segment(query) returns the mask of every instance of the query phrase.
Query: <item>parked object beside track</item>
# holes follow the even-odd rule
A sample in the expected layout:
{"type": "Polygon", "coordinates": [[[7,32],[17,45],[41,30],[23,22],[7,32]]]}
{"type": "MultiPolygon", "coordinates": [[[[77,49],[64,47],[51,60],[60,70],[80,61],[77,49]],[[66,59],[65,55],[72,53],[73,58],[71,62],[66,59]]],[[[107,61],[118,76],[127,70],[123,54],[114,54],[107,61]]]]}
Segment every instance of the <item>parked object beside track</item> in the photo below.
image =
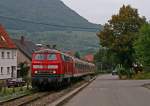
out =
{"type": "Polygon", "coordinates": [[[8,79],[6,82],[7,86],[10,87],[14,87],[25,86],[25,82],[26,83],[23,79],[22,81],[22,78],[18,78],[14,79],[8,79]]]}

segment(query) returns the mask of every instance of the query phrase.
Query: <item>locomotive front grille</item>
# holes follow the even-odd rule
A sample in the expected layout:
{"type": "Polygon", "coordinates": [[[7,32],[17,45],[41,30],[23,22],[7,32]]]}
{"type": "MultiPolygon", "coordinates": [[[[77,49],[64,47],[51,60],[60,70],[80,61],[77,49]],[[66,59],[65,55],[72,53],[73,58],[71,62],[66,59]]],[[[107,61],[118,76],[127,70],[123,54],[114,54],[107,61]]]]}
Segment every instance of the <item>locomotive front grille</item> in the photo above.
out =
{"type": "Polygon", "coordinates": [[[34,74],[37,75],[48,75],[53,74],[53,71],[55,70],[50,70],[42,71],[44,70],[40,71],[36,71],[38,72],[34,74]]]}

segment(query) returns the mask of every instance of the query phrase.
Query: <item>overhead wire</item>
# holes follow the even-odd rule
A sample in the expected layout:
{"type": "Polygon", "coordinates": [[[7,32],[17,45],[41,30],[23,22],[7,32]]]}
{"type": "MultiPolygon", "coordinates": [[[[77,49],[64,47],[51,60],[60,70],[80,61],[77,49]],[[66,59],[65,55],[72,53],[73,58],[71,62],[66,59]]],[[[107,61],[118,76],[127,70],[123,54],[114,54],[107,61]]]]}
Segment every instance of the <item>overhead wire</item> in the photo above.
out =
{"type": "Polygon", "coordinates": [[[64,28],[70,28],[77,29],[88,30],[92,29],[90,30],[99,30],[99,28],[89,27],[81,27],[77,26],[65,25],[61,25],[49,23],[39,22],[31,20],[21,19],[12,17],[4,16],[0,15],[0,18],[11,20],[23,22],[28,23],[36,24],[49,26],[61,28],[63,27],[64,28]]]}

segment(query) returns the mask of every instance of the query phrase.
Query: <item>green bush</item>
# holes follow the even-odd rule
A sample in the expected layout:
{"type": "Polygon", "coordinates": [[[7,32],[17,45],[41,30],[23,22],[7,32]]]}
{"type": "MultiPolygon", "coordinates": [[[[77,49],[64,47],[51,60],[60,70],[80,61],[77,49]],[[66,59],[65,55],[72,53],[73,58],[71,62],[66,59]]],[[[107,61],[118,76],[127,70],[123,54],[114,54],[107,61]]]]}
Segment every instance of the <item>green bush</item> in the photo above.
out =
{"type": "Polygon", "coordinates": [[[124,67],[120,64],[118,64],[116,68],[116,69],[118,73],[118,74],[125,75],[126,75],[126,71],[124,67]]]}
{"type": "Polygon", "coordinates": [[[127,76],[125,77],[129,79],[133,77],[134,73],[135,72],[131,69],[127,69],[125,68],[120,64],[118,64],[116,68],[117,71],[120,79],[122,79],[122,76],[127,76]]]}

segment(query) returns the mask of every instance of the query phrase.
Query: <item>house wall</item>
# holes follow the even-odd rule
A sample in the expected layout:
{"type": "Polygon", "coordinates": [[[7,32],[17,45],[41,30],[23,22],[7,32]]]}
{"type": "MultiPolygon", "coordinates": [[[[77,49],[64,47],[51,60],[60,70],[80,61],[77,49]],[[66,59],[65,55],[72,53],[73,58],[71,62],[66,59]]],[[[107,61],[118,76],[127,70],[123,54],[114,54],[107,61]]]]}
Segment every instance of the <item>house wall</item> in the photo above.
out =
{"type": "Polygon", "coordinates": [[[0,49],[0,79],[16,78],[17,78],[17,50],[15,49],[0,49]]]}
{"type": "Polygon", "coordinates": [[[27,62],[30,67],[29,74],[29,78],[31,75],[31,60],[26,56],[19,50],[17,50],[17,63],[18,65],[23,62],[27,62]]]}

